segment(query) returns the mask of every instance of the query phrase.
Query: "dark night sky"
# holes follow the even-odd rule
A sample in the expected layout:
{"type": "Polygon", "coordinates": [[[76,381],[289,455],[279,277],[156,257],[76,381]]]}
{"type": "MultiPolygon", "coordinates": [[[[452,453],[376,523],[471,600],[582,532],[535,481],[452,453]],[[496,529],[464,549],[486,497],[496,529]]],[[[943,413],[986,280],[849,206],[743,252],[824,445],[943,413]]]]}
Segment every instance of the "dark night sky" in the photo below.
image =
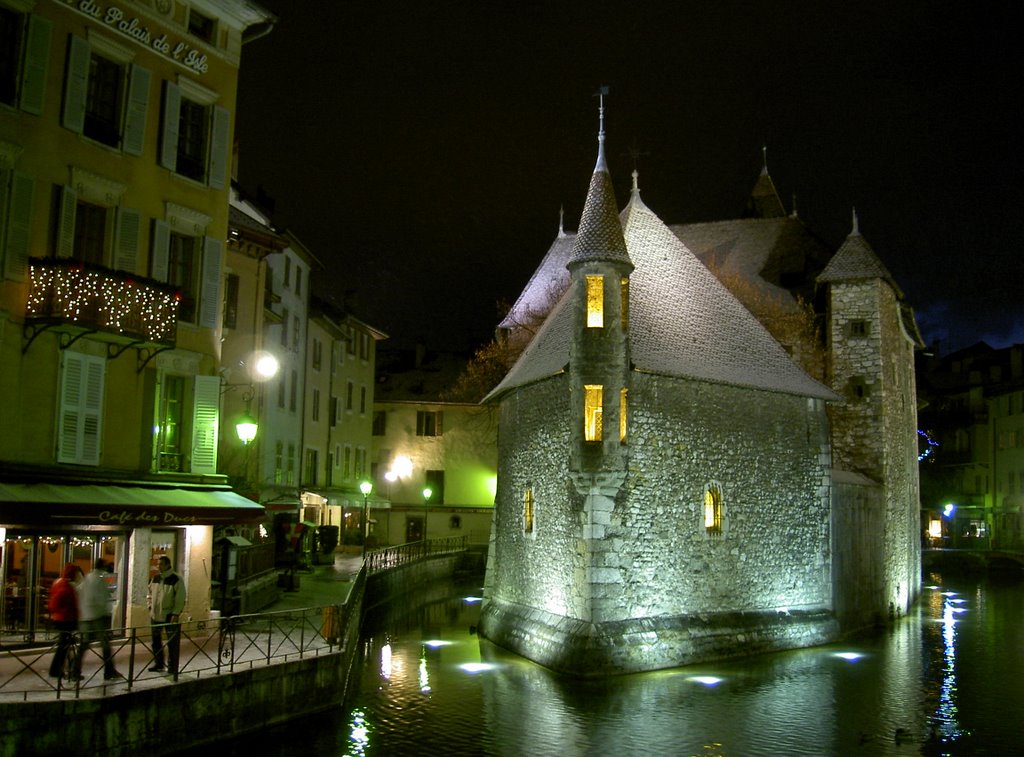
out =
{"type": "Polygon", "coordinates": [[[355,290],[355,313],[390,334],[396,346],[424,340],[431,347],[475,347],[488,339],[498,318],[496,301],[514,301],[557,232],[559,206],[565,204],[566,229],[575,230],[596,154],[597,86],[611,86],[606,103],[609,163],[621,207],[628,198],[633,146],[639,148],[640,185],[645,202],[667,223],[737,218],[757,177],[766,143],[769,170],[788,209],[794,192],[803,221],[836,248],[850,230],[850,207],[856,205],[861,231],[896,277],[916,311],[926,341],[941,340],[943,353],[985,339],[995,346],[1024,341],[1024,312],[1020,300],[1024,224],[1019,107],[1023,58],[1011,2],[869,1],[845,4],[814,2],[490,2],[483,0],[354,3],[332,0],[264,1],[281,19],[273,32],[243,48],[237,123],[241,186],[252,193],[261,185],[276,201],[275,224],[290,228],[324,262],[323,291],[355,290]]]}

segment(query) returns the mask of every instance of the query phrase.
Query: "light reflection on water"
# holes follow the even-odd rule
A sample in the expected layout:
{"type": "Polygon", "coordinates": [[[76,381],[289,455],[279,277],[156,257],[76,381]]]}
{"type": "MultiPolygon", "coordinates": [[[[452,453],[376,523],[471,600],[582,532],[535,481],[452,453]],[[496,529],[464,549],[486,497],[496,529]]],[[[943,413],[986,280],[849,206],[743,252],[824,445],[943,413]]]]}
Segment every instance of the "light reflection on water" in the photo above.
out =
{"type": "Polygon", "coordinates": [[[1024,677],[1024,584],[947,584],[925,589],[914,613],[889,630],[849,643],[763,656],[739,661],[591,681],[561,678],[478,638],[474,632],[481,605],[457,598],[436,602],[403,618],[390,617],[377,626],[368,623],[354,688],[343,711],[288,726],[277,750],[275,730],[254,741],[240,740],[227,754],[245,754],[246,743],[258,745],[260,754],[294,754],[296,732],[305,734],[302,751],[323,755],[702,755],[867,755],[1009,753],[1016,750],[1019,738],[1015,713],[1021,702],[1019,683],[1024,677]]]}

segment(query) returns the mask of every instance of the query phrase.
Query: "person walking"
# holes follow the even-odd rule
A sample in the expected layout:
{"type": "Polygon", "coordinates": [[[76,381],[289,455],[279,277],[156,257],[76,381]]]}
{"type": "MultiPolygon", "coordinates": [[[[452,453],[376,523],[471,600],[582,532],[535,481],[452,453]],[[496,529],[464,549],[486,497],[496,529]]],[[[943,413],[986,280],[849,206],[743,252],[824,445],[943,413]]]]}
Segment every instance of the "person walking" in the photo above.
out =
{"type": "MultiPolygon", "coordinates": [[[[58,679],[62,677],[66,658],[74,642],[74,633],[78,626],[79,611],[76,585],[82,573],[79,567],[73,563],[67,563],[64,567],[60,578],[54,582],[50,590],[48,605],[51,621],[59,633],[57,647],[49,669],[49,675],[58,679]]],[[[72,680],[81,680],[81,675],[77,669],[68,678],[72,680]]]]}
{"type": "Polygon", "coordinates": [[[113,597],[107,582],[109,571],[109,564],[101,558],[96,561],[93,569],[83,580],[79,589],[79,622],[82,635],[82,647],[83,651],[91,641],[98,640],[101,645],[105,681],[124,678],[116,669],[111,651],[111,634],[113,597]]]}
{"type": "Polygon", "coordinates": [[[165,555],[158,558],[158,574],[150,581],[150,613],[152,625],[154,664],[149,670],[155,672],[165,671],[165,661],[163,637],[166,633],[167,662],[166,671],[173,676],[177,673],[180,647],[180,617],[186,601],[186,591],[183,579],[172,568],[170,559],[165,555]]]}

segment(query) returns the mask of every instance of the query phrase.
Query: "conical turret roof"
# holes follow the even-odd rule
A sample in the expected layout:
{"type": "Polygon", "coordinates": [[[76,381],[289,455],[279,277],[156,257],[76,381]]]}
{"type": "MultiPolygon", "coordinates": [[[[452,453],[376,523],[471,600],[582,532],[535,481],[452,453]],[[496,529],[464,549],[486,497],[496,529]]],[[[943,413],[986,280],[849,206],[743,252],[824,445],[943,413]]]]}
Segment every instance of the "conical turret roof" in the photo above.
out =
{"type": "Polygon", "coordinates": [[[853,215],[853,227],[851,232],[821,273],[817,278],[818,283],[872,279],[881,279],[886,281],[896,293],[898,298],[903,299],[903,293],[888,270],[859,231],[858,219],[854,210],[853,215]]]}

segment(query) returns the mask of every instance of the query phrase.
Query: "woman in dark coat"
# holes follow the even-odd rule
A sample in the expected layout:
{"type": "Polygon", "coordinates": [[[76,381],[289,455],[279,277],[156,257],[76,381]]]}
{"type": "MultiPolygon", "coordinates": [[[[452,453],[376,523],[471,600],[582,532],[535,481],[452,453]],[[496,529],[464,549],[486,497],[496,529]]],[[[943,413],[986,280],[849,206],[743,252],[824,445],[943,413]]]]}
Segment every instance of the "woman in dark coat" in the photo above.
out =
{"type": "Polygon", "coordinates": [[[61,677],[66,656],[74,640],[74,633],[78,625],[78,604],[76,585],[82,574],[81,569],[73,563],[69,563],[64,566],[61,578],[55,581],[50,591],[48,607],[53,625],[60,632],[56,651],[50,665],[49,676],[57,678],[61,677]]]}

